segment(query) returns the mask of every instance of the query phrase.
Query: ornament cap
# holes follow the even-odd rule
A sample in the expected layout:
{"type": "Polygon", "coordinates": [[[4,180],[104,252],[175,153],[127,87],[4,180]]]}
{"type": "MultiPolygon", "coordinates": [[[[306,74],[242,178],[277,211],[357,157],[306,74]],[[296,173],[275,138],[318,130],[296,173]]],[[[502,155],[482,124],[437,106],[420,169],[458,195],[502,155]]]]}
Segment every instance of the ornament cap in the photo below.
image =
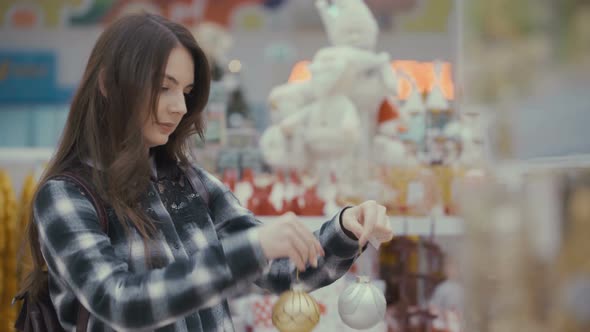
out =
{"type": "Polygon", "coordinates": [[[292,290],[296,292],[302,292],[304,291],[304,287],[302,283],[298,282],[295,282],[292,286],[292,290]]]}
{"type": "Polygon", "coordinates": [[[357,276],[356,279],[357,283],[368,283],[370,282],[370,278],[369,276],[361,275],[362,276],[357,276]]]}

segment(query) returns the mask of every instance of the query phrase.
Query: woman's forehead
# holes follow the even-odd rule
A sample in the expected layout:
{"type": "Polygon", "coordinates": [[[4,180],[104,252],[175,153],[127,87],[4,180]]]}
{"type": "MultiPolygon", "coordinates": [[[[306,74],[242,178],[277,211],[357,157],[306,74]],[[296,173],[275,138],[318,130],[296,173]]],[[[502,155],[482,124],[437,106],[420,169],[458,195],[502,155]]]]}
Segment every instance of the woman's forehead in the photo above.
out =
{"type": "Polygon", "coordinates": [[[174,83],[184,86],[190,85],[194,83],[194,64],[193,59],[191,55],[187,49],[183,47],[176,47],[171,51],[166,67],[165,74],[165,78],[169,79],[174,83]]]}

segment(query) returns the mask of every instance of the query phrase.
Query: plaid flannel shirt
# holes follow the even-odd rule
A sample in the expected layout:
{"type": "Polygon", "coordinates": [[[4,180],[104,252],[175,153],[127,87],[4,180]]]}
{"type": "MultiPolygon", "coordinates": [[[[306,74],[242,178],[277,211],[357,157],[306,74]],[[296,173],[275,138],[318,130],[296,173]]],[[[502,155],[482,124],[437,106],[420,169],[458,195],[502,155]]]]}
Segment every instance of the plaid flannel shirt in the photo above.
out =
{"type": "MultiPolygon", "coordinates": [[[[241,207],[234,195],[217,179],[198,167],[194,175],[201,178],[210,196],[209,206],[192,189],[183,172],[177,179],[164,171],[150,182],[150,187],[141,203],[144,209],[156,222],[159,234],[146,246],[134,228],[127,235],[118,221],[112,209],[107,207],[109,226],[108,236],[101,229],[97,214],[90,201],[75,184],[65,180],[50,180],[42,186],[34,203],[34,220],[39,231],[41,247],[50,273],[50,294],[62,326],[69,331],[75,331],[77,308],[76,299],[90,311],[88,331],[234,331],[226,298],[249,289],[252,283],[276,293],[288,290],[295,279],[295,266],[287,259],[266,261],[258,237],[258,222],[248,209],[241,207]],[[146,248],[149,252],[150,264],[146,263],[146,248]]],[[[329,284],[343,275],[350,267],[357,255],[358,243],[343,232],[339,221],[341,212],[326,223],[315,233],[327,254],[319,260],[318,268],[309,268],[299,276],[301,283],[309,291],[329,284]]]]}

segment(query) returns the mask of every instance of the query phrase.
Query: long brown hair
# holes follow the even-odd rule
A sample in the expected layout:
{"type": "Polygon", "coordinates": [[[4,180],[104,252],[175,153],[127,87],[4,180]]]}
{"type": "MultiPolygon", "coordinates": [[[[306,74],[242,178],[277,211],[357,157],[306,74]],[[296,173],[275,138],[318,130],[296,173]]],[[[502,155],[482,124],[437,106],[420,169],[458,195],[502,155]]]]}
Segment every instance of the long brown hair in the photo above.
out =
{"type": "MultiPolygon", "coordinates": [[[[73,99],[65,127],[59,145],[40,182],[39,188],[51,177],[90,162],[96,167],[91,167],[90,179],[98,195],[112,206],[119,220],[127,230],[134,226],[146,242],[154,233],[155,227],[139,206],[141,195],[148,189],[150,176],[150,164],[142,132],[142,125],[150,116],[156,119],[159,94],[169,55],[174,48],[180,46],[186,48],[192,56],[195,68],[193,89],[185,98],[187,112],[166,145],[152,149],[159,159],[165,158],[187,164],[187,137],[197,133],[202,139],[204,132],[203,110],[209,95],[210,74],[206,57],[189,31],[184,27],[160,16],[149,14],[138,14],[124,17],[113,23],[102,33],[92,51],[79,87],[73,99]]],[[[41,254],[37,230],[31,217],[27,229],[27,240],[33,263],[33,271],[24,282],[21,292],[28,291],[31,296],[37,296],[43,290],[45,262],[41,254]]]]}

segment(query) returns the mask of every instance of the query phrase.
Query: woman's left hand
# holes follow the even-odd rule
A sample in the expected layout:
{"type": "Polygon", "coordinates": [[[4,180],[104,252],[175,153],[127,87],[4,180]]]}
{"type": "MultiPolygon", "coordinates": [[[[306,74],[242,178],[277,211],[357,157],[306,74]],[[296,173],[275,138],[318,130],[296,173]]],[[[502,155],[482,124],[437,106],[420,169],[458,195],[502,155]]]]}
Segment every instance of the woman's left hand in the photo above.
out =
{"type": "Polygon", "coordinates": [[[347,230],[355,235],[359,240],[359,245],[364,246],[369,239],[374,239],[380,243],[389,241],[393,238],[393,233],[389,219],[386,213],[386,208],[371,200],[347,209],[342,213],[342,226],[347,230]]]}

